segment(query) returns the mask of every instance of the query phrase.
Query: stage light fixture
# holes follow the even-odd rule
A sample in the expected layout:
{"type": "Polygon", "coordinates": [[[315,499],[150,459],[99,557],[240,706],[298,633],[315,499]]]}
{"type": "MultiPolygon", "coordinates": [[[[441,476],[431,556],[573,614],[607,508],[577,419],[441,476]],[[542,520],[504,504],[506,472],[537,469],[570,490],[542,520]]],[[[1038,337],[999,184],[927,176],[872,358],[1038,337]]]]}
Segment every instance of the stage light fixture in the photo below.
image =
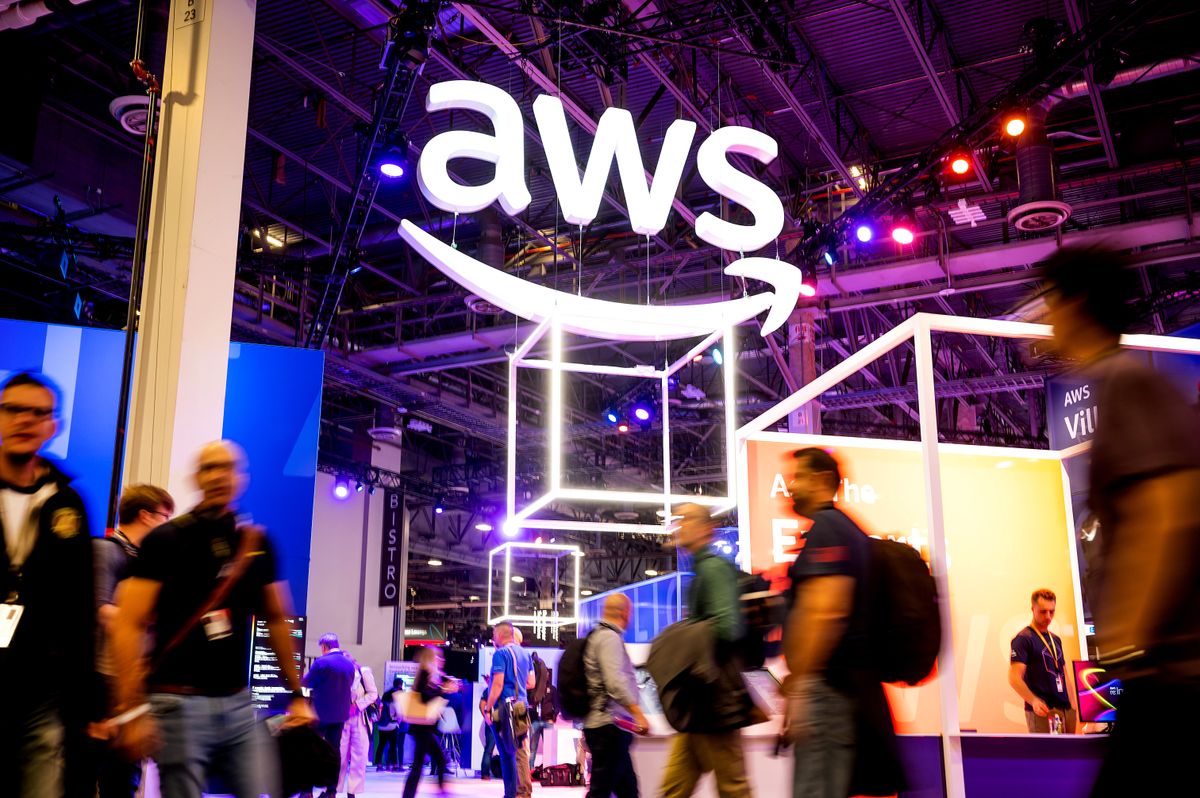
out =
{"type": "Polygon", "coordinates": [[[350,495],[350,488],[348,482],[342,478],[335,481],[333,489],[333,494],[334,498],[340,501],[346,500],[350,495]]]}
{"type": "Polygon", "coordinates": [[[441,567],[444,563],[439,559],[430,559],[427,564],[431,567],[441,567]]]}
{"type": "Polygon", "coordinates": [[[440,515],[444,513],[445,508],[441,504],[437,504],[434,508],[434,514],[440,515]]]}
{"type": "Polygon", "coordinates": [[[1024,132],[1026,125],[1024,118],[1020,116],[1011,116],[1006,121],[1004,127],[1005,133],[1011,137],[1017,138],[1024,132]]]}
{"type": "Polygon", "coordinates": [[[970,159],[965,155],[960,154],[953,157],[950,162],[950,168],[953,173],[957,175],[965,175],[970,171],[971,167],[970,159]]]}
{"type": "Polygon", "coordinates": [[[872,227],[869,224],[863,223],[857,226],[855,232],[856,239],[861,243],[869,243],[873,238],[874,232],[872,227]]]}
{"type": "Polygon", "coordinates": [[[702,362],[704,357],[702,353],[694,355],[691,362],[697,363],[702,362]]]}
{"type": "Polygon", "coordinates": [[[618,433],[627,433],[631,427],[626,423],[620,423],[617,427],[618,433]]]}
{"type": "Polygon", "coordinates": [[[633,414],[636,419],[641,422],[648,422],[652,416],[651,410],[647,406],[639,405],[634,407],[633,414]]]}
{"type": "Polygon", "coordinates": [[[368,488],[368,495],[373,496],[375,495],[376,491],[376,486],[372,483],[368,488]]]}
{"type": "Polygon", "coordinates": [[[524,577],[517,575],[511,577],[511,581],[514,583],[521,584],[525,582],[524,577]]]}
{"type": "Polygon", "coordinates": [[[593,594],[593,590],[584,589],[580,591],[580,595],[585,597],[594,595],[593,594]]]}
{"type": "Polygon", "coordinates": [[[894,241],[902,245],[911,245],[915,239],[916,223],[915,218],[911,211],[906,210],[902,210],[894,213],[891,234],[894,241]]]}
{"type": "Polygon", "coordinates": [[[609,410],[605,412],[605,418],[607,422],[611,424],[615,424],[619,422],[619,416],[615,411],[609,410]]]}
{"type": "Polygon", "coordinates": [[[506,519],[502,526],[502,532],[505,537],[514,537],[520,533],[520,527],[518,523],[512,519],[506,519]]]}
{"type": "Polygon", "coordinates": [[[376,164],[381,176],[389,180],[398,180],[402,178],[409,172],[408,149],[407,140],[402,136],[398,136],[394,143],[384,148],[376,160],[376,164]]]}
{"type": "Polygon", "coordinates": [[[817,294],[817,287],[806,278],[804,282],[802,282],[800,289],[800,294],[807,298],[815,297],[817,294]]]}
{"type": "Polygon", "coordinates": [[[479,522],[474,527],[476,531],[484,532],[485,533],[493,531],[493,527],[490,523],[484,522],[479,522]]]}
{"type": "Polygon", "coordinates": [[[713,361],[716,365],[720,366],[723,365],[723,354],[720,348],[714,348],[711,352],[713,361]]]}
{"type": "Polygon", "coordinates": [[[365,490],[365,486],[361,481],[357,481],[355,486],[355,490],[357,493],[361,493],[365,490]]]}
{"type": "Polygon", "coordinates": [[[655,577],[659,575],[658,571],[654,569],[645,569],[644,574],[648,577],[655,577]]]}

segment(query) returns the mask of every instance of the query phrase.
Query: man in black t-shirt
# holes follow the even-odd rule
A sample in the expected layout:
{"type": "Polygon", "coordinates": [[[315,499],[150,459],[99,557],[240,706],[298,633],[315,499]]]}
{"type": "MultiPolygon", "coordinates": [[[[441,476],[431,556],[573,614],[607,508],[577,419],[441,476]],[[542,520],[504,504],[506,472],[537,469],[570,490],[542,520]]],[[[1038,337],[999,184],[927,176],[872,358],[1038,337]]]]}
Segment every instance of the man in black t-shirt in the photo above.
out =
{"type": "Polygon", "coordinates": [[[795,512],[813,522],[803,538],[803,547],[789,571],[792,587],[792,605],[785,628],[783,645],[789,673],[782,690],[788,701],[784,735],[795,745],[793,798],[848,796],[856,757],[857,720],[862,687],[858,676],[865,664],[868,538],[851,519],[833,505],[842,478],[837,461],[823,449],[809,448],[795,452],[795,471],[789,490],[795,512]]]}
{"type": "Polygon", "coordinates": [[[1100,523],[1093,612],[1099,658],[1110,676],[1124,679],[1117,725],[1092,796],[1163,795],[1192,782],[1193,736],[1179,732],[1180,721],[1200,715],[1200,420],[1181,394],[1138,355],[1121,349],[1121,336],[1135,320],[1127,299],[1139,295],[1130,276],[1137,271],[1128,258],[1103,248],[1063,247],[1042,264],[1047,282],[1045,301],[1057,352],[1080,363],[1097,396],[1097,426],[1090,453],[1089,502],[1100,523]]]}
{"type": "Polygon", "coordinates": [[[122,587],[111,643],[118,677],[116,712],[135,710],[148,701],[150,710],[120,728],[117,745],[135,755],[152,751],[156,735],[162,742],[153,755],[158,766],[162,798],[198,798],[212,771],[223,773],[237,798],[254,798],[275,790],[277,781],[270,744],[256,722],[247,687],[253,616],[267,619],[271,644],[293,696],[287,724],[309,723],[314,717],[301,692],[299,675],[293,666],[293,645],[285,619],[290,602],[286,583],[279,581],[276,553],[268,537],[259,529],[238,524],[234,512],[246,481],[244,452],[235,444],[223,441],[204,446],[198,458],[196,479],[204,498],[192,512],[160,526],[145,539],[131,577],[122,587]],[[155,641],[148,669],[139,663],[150,618],[155,619],[155,641]],[[197,619],[225,580],[235,580],[223,599],[197,619]]]}
{"type": "Polygon", "coordinates": [[[1056,595],[1048,589],[1041,589],[1034,592],[1031,599],[1032,622],[1019,632],[1011,641],[1009,684],[1023,698],[1028,731],[1032,733],[1050,733],[1050,718],[1052,714],[1060,717],[1064,724],[1062,731],[1068,734],[1075,734],[1077,715],[1071,704],[1067,683],[1068,666],[1061,638],[1048,629],[1056,610],[1056,595]]]}

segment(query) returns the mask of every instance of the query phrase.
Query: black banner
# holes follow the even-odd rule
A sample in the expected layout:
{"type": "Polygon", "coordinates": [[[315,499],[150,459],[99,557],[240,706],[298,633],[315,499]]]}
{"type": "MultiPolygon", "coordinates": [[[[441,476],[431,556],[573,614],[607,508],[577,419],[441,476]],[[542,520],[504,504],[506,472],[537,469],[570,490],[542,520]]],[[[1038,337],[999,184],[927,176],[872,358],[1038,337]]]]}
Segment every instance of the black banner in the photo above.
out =
{"type": "Polygon", "coordinates": [[[402,555],[401,548],[403,501],[400,493],[388,490],[384,491],[383,528],[380,563],[379,607],[398,606],[401,586],[401,565],[402,555]]]}

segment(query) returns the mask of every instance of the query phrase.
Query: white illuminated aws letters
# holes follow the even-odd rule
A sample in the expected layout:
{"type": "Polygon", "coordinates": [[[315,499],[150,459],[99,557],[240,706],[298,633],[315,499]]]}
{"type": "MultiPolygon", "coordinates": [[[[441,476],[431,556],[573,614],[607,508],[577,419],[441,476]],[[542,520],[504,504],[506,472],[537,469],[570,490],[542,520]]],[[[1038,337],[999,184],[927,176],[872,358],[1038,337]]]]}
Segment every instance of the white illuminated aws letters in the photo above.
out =
{"type": "Polygon", "coordinates": [[[683,119],[672,123],[665,136],[656,172],[649,187],[631,113],[624,109],[608,108],[600,118],[582,180],[579,176],[575,151],[568,131],[563,105],[557,97],[541,94],[532,105],[563,216],[568,223],[580,225],[590,224],[597,214],[612,162],[615,156],[626,199],[628,214],[633,231],[642,235],[655,235],[665,227],[673,196],[680,183],[696,129],[695,123],[683,119]]]}
{"type": "Polygon", "coordinates": [[[773,162],[778,154],[778,143],[770,136],[750,128],[732,126],[716,129],[700,147],[697,156],[698,171],[707,185],[719,194],[747,208],[755,216],[755,224],[751,226],[733,224],[706,212],[696,219],[695,228],[697,235],[708,243],[726,250],[748,252],[761,248],[777,238],[784,224],[784,212],[781,200],[771,189],[756,179],[737,170],[727,161],[726,154],[732,152],[750,156],[764,164],[773,162]]]}
{"type": "MultiPolygon", "coordinates": [[[[404,219],[397,232],[434,266],[469,290],[512,313],[534,321],[558,319],[564,331],[617,340],[667,340],[705,335],[735,325],[769,309],[761,331],[766,335],[783,325],[797,302],[803,284],[800,269],[776,259],[744,255],[763,248],[778,236],[785,221],[782,202],[767,185],[728,162],[729,153],[741,154],[768,165],[779,155],[777,141],[765,134],[739,125],[716,129],[699,147],[696,167],[701,178],[716,193],[748,209],[754,224],[733,224],[707,212],[695,219],[697,237],[719,248],[743,254],[725,267],[725,273],[771,283],[773,290],[701,305],[657,306],[654,314],[646,314],[644,307],[572,294],[532,283],[478,261],[404,219]]],[[[633,232],[654,236],[664,228],[679,187],[697,127],[693,122],[678,119],[667,128],[653,177],[647,174],[630,112],[609,107],[599,120],[582,176],[561,100],[545,95],[536,98],[532,107],[564,219],[573,226],[594,221],[615,159],[633,232]]],[[[523,212],[532,200],[526,184],[523,114],[513,97],[493,85],[468,81],[450,81],[431,85],[425,107],[430,111],[461,109],[483,113],[491,122],[494,133],[454,130],[438,134],[423,149],[417,171],[418,186],[428,201],[445,212],[474,213],[497,201],[510,216],[523,212]],[[495,176],[482,186],[463,185],[450,177],[448,163],[454,159],[474,159],[495,165],[495,176]]]]}
{"type": "Polygon", "coordinates": [[[493,124],[495,135],[469,131],[450,131],[439,134],[429,141],[422,152],[417,172],[418,185],[426,198],[438,208],[449,212],[474,213],[497,201],[508,215],[520,214],[532,200],[525,182],[523,123],[520,109],[512,97],[497,87],[474,81],[449,81],[431,85],[427,100],[427,110],[469,109],[485,114],[493,124]],[[448,175],[448,162],[455,158],[471,158],[495,164],[495,177],[482,186],[463,186],[448,175]]]}

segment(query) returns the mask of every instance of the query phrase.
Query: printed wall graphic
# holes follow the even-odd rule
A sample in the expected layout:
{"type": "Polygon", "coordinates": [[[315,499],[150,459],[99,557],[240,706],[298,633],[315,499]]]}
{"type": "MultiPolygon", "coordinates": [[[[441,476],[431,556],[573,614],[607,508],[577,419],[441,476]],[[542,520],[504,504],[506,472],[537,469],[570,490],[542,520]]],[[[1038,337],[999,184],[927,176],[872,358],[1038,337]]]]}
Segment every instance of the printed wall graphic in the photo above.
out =
{"type": "MultiPolygon", "coordinates": [[[[1063,638],[1069,661],[1080,659],[1080,626],[1072,551],[1073,525],[1069,513],[1061,463],[1051,453],[944,445],[941,460],[954,652],[957,670],[961,728],[986,733],[1024,732],[1023,705],[1007,683],[1011,638],[1030,621],[1030,594],[1045,586],[1058,594],[1057,615],[1051,629],[1063,638]]],[[[792,452],[815,441],[838,457],[844,473],[837,503],[869,533],[898,539],[916,547],[928,561],[930,555],[925,502],[924,474],[919,446],[914,443],[765,434],[748,442],[746,453],[748,505],[744,507],[748,537],[742,541],[752,571],[766,571],[794,560],[796,538],[805,528],[792,511],[786,488],[792,468],[792,452]]],[[[936,685],[929,682],[914,688],[888,688],[898,731],[905,733],[939,733],[939,698],[936,685]]]]}

